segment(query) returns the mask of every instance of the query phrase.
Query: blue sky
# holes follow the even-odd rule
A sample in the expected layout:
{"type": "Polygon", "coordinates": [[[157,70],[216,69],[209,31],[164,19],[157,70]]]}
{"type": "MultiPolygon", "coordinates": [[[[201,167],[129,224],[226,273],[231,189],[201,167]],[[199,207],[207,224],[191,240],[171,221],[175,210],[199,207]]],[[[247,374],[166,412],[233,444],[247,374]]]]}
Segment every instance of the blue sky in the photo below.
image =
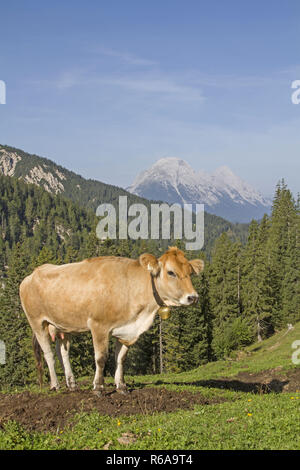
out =
{"type": "Polygon", "coordinates": [[[0,143],[11,145],[47,157],[84,176],[125,187],[131,183],[135,175],[162,157],[173,156],[183,158],[197,170],[211,171],[224,164],[267,195],[272,195],[277,181],[283,176],[295,195],[300,189],[300,105],[291,104],[291,82],[300,78],[299,38],[300,34],[300,4],[299,0],[207,1],[195,0],[109,1],[12,1],[1,4],[0,79],[5,81],[7,90],[6,105],[0,105],[0,143]]]}

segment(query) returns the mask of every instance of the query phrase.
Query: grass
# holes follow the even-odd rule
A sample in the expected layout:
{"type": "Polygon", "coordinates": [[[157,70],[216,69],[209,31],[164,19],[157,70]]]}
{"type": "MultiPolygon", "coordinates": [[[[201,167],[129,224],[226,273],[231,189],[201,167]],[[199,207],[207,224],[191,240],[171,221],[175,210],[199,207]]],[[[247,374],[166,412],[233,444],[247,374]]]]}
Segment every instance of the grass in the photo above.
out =
{"type": "Polygon", "coordinates": [[[66,428],[55,433],[28,433],[15,422],[8,422],[0,432],[0,449],[103,449],[150,450],[235,449],[300,449],[300,391],[292,393],[282,393],[256,394],[205,386],[205,381],[223,376],[234,377],[240,372],[254,373],[279,367],[278,374],[298,366],[292,363],[291,358],[293,351],[291,344],[300,337],[300,323],[287,333],[281,331],[267,340],[250,346],[230,359],[207,364],[192,371],[179,374],[127,377],[128,382],[133,383],[137,388],[141,385],[172,388],[178,390],[186,389],[199,392],[208,397],[222,396],[228,400],[219,404],[207,405],[196,405],[192,410],[148,415],[139,415],[116,418],[100,415],[96,412],[77,414],[76,423],[72,428],[66,428]]]}

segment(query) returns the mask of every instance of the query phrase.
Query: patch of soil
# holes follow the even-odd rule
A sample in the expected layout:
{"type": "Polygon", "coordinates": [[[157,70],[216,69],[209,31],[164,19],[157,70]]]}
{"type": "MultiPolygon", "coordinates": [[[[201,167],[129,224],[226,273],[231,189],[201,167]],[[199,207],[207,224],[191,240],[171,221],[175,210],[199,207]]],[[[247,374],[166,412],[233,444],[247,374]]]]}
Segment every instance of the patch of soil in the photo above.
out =
{"type": "Polygon", "coordinates": [[[191,409],[194,404],[204,404],[219,403],[225,399],[208,399],[199,393],[194,393],[187,391],[176,392],[162,388],[143,388],[145,389],[134,390],[125,395],[114,392],[106,392],[100,397],[96,396],[91,390],[83,390],[56,392],[52,394],[39,394],[27,392],[16,394],[7,394],[1,395],[0,410],[0,428],[7,420],[13,420],[21,424],[26,429],[30,431],[56,431],[72,424],[74,416],[77,412],[96,410],[102,415],[109,415],[114,417],[123,415],[142,414],[147,415],[156,412],[169,412],[180,409],[191,409]]]}
{"type": "Polygon", "coordinates": [[[225,377],[221,377],[217,379],[197,382],[197,385],[226,389],[237,391],[257,393],[269,393],[273,392],[277,393],[286,392],[295,392],[300,389],[300,367],[291,370],[283,371],[281,365],[273,369],[257,372],[259,373],[252,373],[245,371],[239,373],[235,376],[231,378],[225,377]]]}

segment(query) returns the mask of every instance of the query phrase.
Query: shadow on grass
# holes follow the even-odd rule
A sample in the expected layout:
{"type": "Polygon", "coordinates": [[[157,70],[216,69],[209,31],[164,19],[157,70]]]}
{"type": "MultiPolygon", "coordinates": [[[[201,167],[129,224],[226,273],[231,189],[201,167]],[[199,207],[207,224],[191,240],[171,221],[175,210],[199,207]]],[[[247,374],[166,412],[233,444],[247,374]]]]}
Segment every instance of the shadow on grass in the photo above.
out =
{"type": "MultiPolygon", "coordinates": [[[[180,386],[192,386],[218,389],[249,393],[259,394],[278,393],[282,393],[285,385],[289,383],[289,380],[284,380],[272,379],[269,383],[261,382],[247,382],[240,380],[235,379],[231,380],[227,379],[216,379],[214,380],[203,380],[188,382],[167,382],[162,380],[158,380],[152,383],[154,385],[171,385],[169,384],[180,386]]],[[[141,383],[135,383],[134,386],[136,388],[143,388],[149,384],[141,383]]]]}

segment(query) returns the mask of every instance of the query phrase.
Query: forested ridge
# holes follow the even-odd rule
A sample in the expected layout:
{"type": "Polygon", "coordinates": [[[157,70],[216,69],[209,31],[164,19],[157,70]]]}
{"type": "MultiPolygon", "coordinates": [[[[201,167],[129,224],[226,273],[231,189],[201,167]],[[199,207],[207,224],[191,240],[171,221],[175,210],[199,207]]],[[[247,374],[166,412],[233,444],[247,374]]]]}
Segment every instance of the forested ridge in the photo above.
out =
{"type": "MultiPolygon", "coordinates": [[[[150,214],[150,204],[159,202],[153,201],[132,194],[122,188],[104,183],[100,181],[91,179],[86,179],[79,175],[57,164],[53,161],[47,158],[25,152],[19,149],[5,145],[0,145],[0,173],[14,177],[21,181],[31,182],[46,190],[50,194],[56,195],[58,194],[72,201],[77,205],[85,209],[90,209],[95,212],[99,205],[105,203],[111,203],[118,212],[119,196],[126,196],[128,207],[133,204],[137,203],[142,204],[147,208],[150,214]]],[[[249,224],[236,223],[232,223],[218,216],[205,212],[205,241],[204,252],[209,256],[215,239],[222,233],[226,231],[232,239],[238,239],[245,243],[249,224]]],[[[166,249],[168,243],[163,241],[159,244],[166,249]]],[[[173,233],[172,224],[171,220],[171,233],[173,233]]]]}
{"type": "MultiPolygon", "coordinates": [[[[205,259],[205,271],[198,277],[194,277],[193,282],[199,294],[199,303],[191,308],[173,308],[170,319],[161,323],[157,317],[152,328],[142,336],[130,350],[126,364],[126,372],[133,374],[158,373],[162,371],[181,371],[191,369],[210,361],[228,356],[237,349],[271,335],[277,330],[300,320],[300,252],[299,248],[300,226],[299,201],[295,200],[283,181],[277,185],[273,203],[272,214],[250,224],[248,238],[244,243],[228,229],[214,241],[210,253],[186,252],[189,258],[201,257],[205,259]]],[[[134,258],[145,252],[150,252],[157,256],[161,255],[163,247],[153,241],[140,240],[98,241],[95,232],[97,221],[93,210],[86,209],[61,195],[52,195],[35,185],[25,183],[16,178],[0,176],[0,204],[1,212],[0,255],[1,286],[0,299],[0,338],[6,344],[6,365],[0,365],[0,383],[4,386],[36,382],[35,365],[31,349],[31,331],[20,305],[18,289],[23,278],[37,266],[46,262],[58,264],[80,260],[89,257],[104,255],[126,256],[134,258]]],[[[95,368],[91,338],[89,333],[74,336],[71,353],[76,376],[91,374],[95,368]]],[[[113,369],[113,343],[112,339],[106,373],[111,373],[113,369]]],[[[183,249],[181,240],[173,242],[183,249]]]]}

